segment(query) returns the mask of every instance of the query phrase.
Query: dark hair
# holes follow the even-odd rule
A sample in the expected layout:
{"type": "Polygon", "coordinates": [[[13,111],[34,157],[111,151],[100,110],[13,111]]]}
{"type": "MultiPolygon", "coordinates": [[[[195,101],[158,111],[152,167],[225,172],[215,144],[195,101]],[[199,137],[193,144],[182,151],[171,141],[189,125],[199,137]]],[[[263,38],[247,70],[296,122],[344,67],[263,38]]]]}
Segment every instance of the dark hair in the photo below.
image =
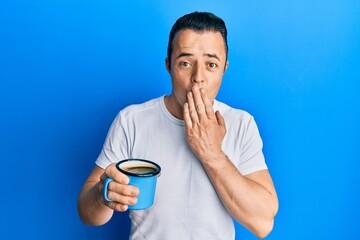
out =
{"type": "Polygon", "coordinates": [[[199,32],[206,31],[220,32],[223,38],[225,44],[226,50],[226,59],[228,56],[227,31],[225,23],[222,19],[211,13],[207,12],[192,12],[194,13],[187,14],[178,19],[173,26],[170,32],[168,45],[167,54],[169,65],[171,64],[171,56],[173,48],[172,43],[175,36],[180,30],[189,29],[199,32]]]}

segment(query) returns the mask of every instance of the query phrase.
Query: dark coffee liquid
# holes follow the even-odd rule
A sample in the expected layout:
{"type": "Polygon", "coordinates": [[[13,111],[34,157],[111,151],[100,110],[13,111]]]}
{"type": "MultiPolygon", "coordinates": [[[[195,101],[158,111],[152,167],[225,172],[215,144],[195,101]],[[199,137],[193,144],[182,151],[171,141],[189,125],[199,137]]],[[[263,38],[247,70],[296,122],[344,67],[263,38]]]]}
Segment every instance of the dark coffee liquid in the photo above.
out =
{"type": "Polygon", "coordinates": [[[135,174],[140,174],[138,175],[145,174],[151,174],[157,171],[157,169],[152,167],[142,166],[133,166],[135,167],[130,167],[124,168],[125,171],[135,174]]]}

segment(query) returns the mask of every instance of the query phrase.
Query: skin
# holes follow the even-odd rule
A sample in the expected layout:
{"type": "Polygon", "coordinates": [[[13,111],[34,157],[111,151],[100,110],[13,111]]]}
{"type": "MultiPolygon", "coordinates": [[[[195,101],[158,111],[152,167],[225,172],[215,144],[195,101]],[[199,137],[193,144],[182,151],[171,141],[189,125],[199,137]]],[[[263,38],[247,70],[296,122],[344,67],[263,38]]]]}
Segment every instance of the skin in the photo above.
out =
{"type": "MultiPolygon", "coordinates": [[[[166,67],[172,79],[172,93],[165,97],[165,104],[170,113],[176,117],[184,120],[186,138],[190,147],[200,160],[220,198],[229,213],[239,222],[260,238],[267,236],[272,231],[274,218],[278,209],[278,201],[275,189],[270,174],[266,169],[242,176],[221,149],[221,144],[226,133],[226,126],[220,111],[213,112],[213,102],[221,85],[223,75],[228,67],[224,40],[219,32],[206,31],[198,32],[187,29],[178,32],[173,41],[173,51],[171,57],[171,67],[168,59],[166,59],[166,67]]],[[[129,205],[135,204],[139,190],[135,187],[128,185],[129,179],[115,168],[115,164],[111,164],[105,170],[95,166],[92,172],[81,190],[78,201],[79,214],[83,222],[90,225],[101,225],[110,220],[114,211],[126,211],[129,205]],[[108,203],[102,197],[103,182],[108,176],[115,180],[110,183],[108,197],[115,201],[108,203]]]]}

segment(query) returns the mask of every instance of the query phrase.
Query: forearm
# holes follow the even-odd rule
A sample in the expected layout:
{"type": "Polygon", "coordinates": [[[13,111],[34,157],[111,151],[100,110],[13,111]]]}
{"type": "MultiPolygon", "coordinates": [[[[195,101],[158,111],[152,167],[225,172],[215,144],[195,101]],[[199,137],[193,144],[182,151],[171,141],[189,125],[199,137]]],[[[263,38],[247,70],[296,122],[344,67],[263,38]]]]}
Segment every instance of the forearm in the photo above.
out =
{"type": "Polygon", "coordinates": [[[108,207],[102,203],[100,199],[101,197],[101,192],[99,188],[99,182],[86,182],[83,187],[80,193],[78,200],[78,209],[79,215],[84,224],[91,225],[95,225],[97,226],[102,225],[109,221],[113,214],[113,210],[108,207]]]}
{"type": "Polygon", "coordinates": [[[246,177],[241,175],[225,154],[221,154],[211,159],[206,159],[206,161],[202,161],[205,169],[217,192],[224,205],[231,215],[239,222],[259,237],[264,237],[270,232],[273,226],[273,220],[277,210],[277,199],[276,194],[262,185],[246,177]]]}

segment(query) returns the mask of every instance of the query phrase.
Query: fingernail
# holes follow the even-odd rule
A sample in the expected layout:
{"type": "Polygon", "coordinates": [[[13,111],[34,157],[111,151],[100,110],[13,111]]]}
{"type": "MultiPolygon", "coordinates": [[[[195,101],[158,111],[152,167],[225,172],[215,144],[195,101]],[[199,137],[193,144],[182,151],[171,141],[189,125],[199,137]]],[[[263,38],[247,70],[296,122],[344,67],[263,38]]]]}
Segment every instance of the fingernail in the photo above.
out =
{"type": "Polygon", "coordinates": [[[123,209],[121,210],[125,211],[129,208],[128,207],[127,205],[124,205],[120,207],[123,209]]]}
{"type": "Polygon", "coordinates": [[[126,176],[126,178],[122,178],[121,181],[121,183],[126,184],[130,183],[129,182],[129,180],[126,176]]]}
{"type": "Polygon", "coordinates": [[[139,194],[135,191],[131,191],[131,196],[137,196],[139,194]]]}
{"type": "Polygon", "coordinates": [[[129,205],[134,205],[135,203],[136,202],[132,199],[129,199],[128,202],[129,205]]]}

